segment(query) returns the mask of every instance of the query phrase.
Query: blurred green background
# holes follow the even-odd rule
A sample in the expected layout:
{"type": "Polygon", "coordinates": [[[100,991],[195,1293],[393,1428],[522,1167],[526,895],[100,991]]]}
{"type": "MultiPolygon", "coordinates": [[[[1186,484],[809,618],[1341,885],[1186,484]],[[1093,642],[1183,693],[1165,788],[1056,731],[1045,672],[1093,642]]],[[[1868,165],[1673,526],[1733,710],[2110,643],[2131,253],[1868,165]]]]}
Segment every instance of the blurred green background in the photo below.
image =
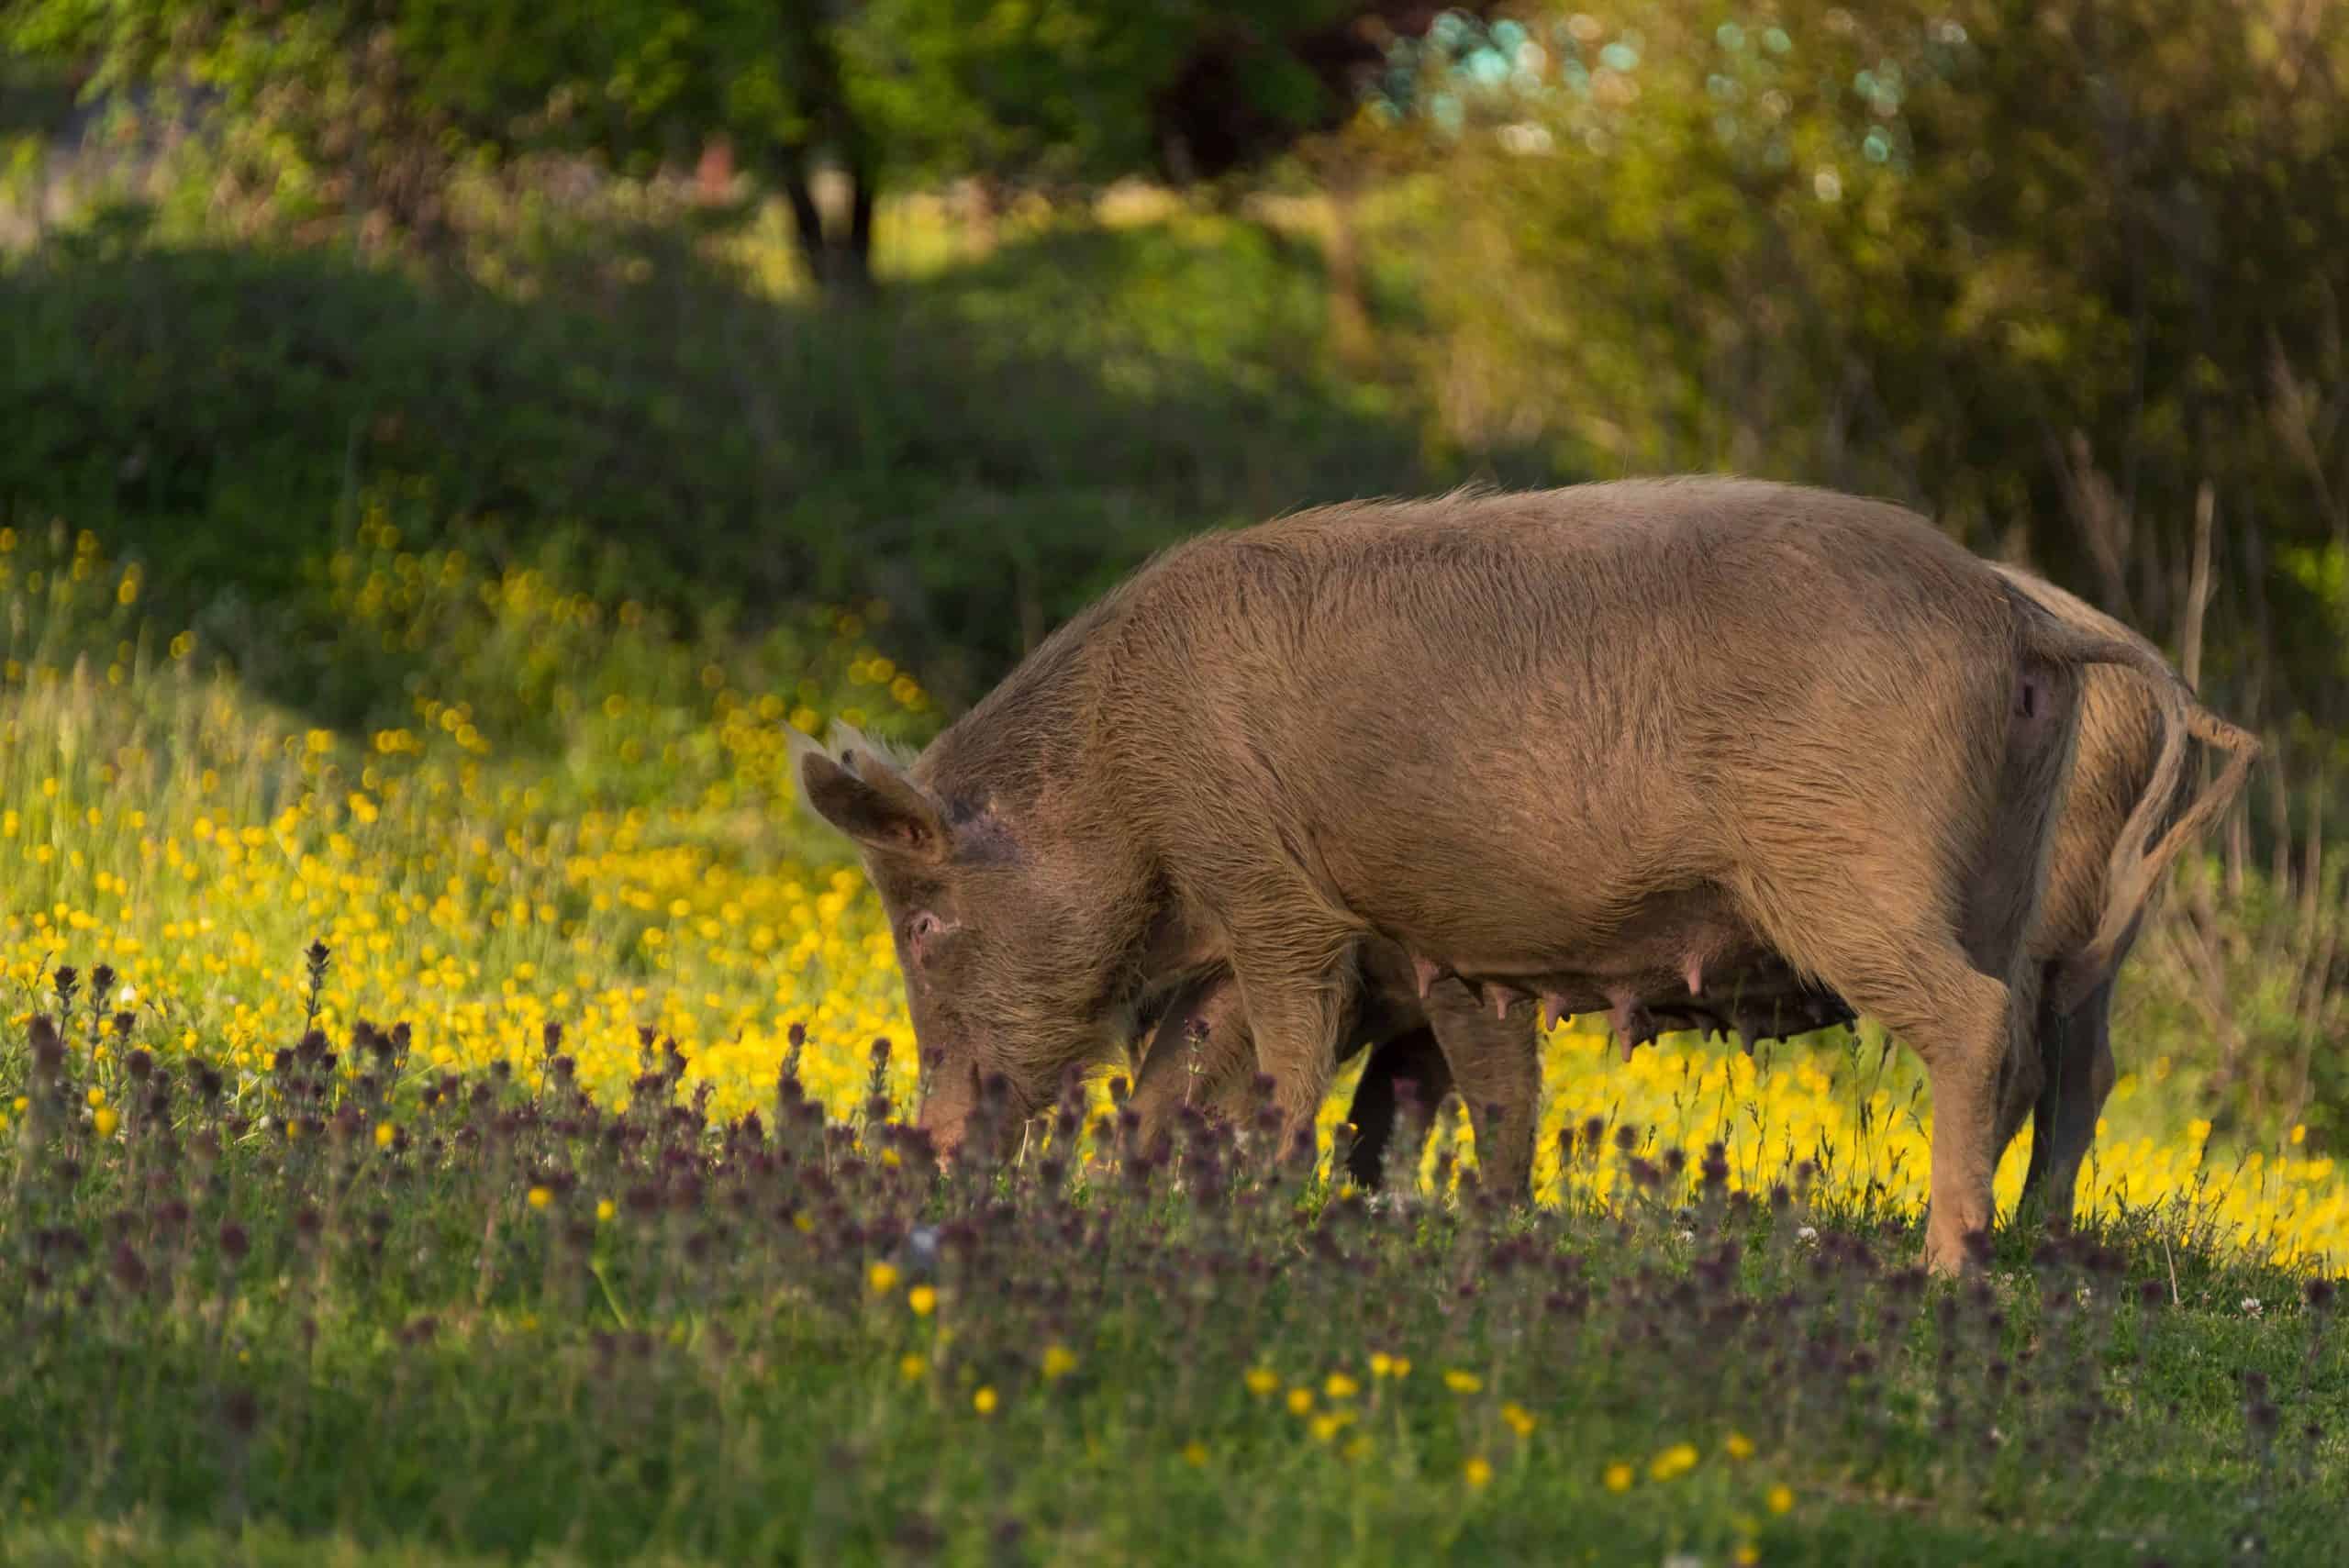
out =
{"type": "MultiPolygon", "coordinates": [[[[2318,1148],[2349,1138],[2349,861],[2334,851],[2349,703],[2348,10],[2295,0],[2067,0],[1439,7],[1325,0],[1134,6],[1116,0],[0,0],[0,525],[91,530],[142,569],[145,596],[270,700],[354,734],[405,720],[414,661],[350,657],[320,569],[389,495],[407,542],[543,570],[566,589],[640,598],[687,642],[756,638],[820,605],[880,606],[874,636],[952,714],[1087,597],[1173,539],[1350,495],[1727,469],[1891,496],[1930,512],[1976,550],[2041,569],[2159,640],[2221,712],[2260,728],[2271,750],[2241,809],[2187,869],[2132,966],[2116,1031],[2126,1068],[2161,1062],[2181,1109],[2258,1139],[2302,1123],[2318,1148]]],[[[1788,606],[1789,639],[1834,608],[1788,606]]]]}

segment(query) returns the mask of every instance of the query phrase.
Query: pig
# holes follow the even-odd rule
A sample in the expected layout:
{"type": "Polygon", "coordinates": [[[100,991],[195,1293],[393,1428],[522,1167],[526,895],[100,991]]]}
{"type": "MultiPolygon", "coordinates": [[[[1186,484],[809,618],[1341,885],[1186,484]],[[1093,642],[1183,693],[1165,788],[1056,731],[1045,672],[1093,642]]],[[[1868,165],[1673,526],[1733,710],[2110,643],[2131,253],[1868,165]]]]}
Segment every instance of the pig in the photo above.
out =
{"type": "MultiPolygon", "coordinates": [[[[2160,840],[2144,854],[2145,873],[2116,888],[2110,875],[2111,853],[2156,775],[2164,737],[2163,704],[2142,673],[2099,667],[2087,679],[2076,757],[2054,831],[2047,878],[2028,951],[2042,969],[2038,1014],[2000,1110],[1996,1146],[2003,1151],[2029,1117],[2034,1129],[2022,1208],[2066,1218],[2075,1207],[2077,1175],[2116,1073],[2108,1032],[2113,978],[2134,941],[2167,863],[2234,799],[2261,749],[2256,738],[2197,704],[2188,710],[2188,732],[2224,761],[2209,786],[2181,769],[2169,797],[2158,803],[2160,840]]],[[[1375,1186],[1393,1134],[1399,1081],[1409,1083],[1431,1108],[1452,1087],[1443,1049],[1514,1049],[1512,1042],[1450,1040],[1457,1022],[1413,998],[1403,978],[1409,962],[1397,949],[1366,953],[1361,971],[1367,999],[1341,1039],[1341,1061],[1365,1046],[1372,1051],[1348,1115],[1356,1130],[1347,1169],[1357,1184],[1375,1186]]],[[[1137,1044],[1133,1104],[1147,1127],[1161,1125],[1185,1102],[1232,1118],[1246,1107],[1256,1062],[1245,1015],[1228,974],[1200,979],[1137,1044]]],[[[1851,1022],[1853,1013],[1839,996],[1812,995],[1774,999],[1774,1010],[1697,999],[1677,1026],[1713,1031],[1735,1027],[1750,1051],[1756,1040],[1851,1022]]],[[[2092,634],[2137,642],[2156,659],[2159,651],[2120,622],[2032,573],[2003,565],[1996,569],[2051,613],[2092,634]]]]}
{"type": "MultiPolygon", "coordinates": [[[[920,1123],[943,1151],[958,1144],[988,1083],[1019,1117],[1039,1111],[1072,1066],[1115,1059],[1153,1005],[1221,967],[1230,972],[1287,1140],[1306,1140],[1330,1078],[1358,953],[1373,939],[1401,947],[1425,986],[1453,979],[1495,1011],[1610,1012],[1630,1039],[1676,996],[1734,995],[1781,973],[1881,1019],[1924,1061],[1937,1106],[1925,1259],[1937,1273],[1962,1273],[1991,1219],[1990,1176],[2010,1042],[2034,1017],[2040,973],[2025,954],[2088,665],[2126,664],[2166,684],[2159,795],[2182,764],[2187,698],[2161,660],[2057,618],[1916,513],[1882,502],[1759,481],[1702,477],[1338,505],[1186,542],[1157,557],[1069,621],[913,760],[843,731],[834,751],[794,733],[794,774],[809,806],[852,840],[890,921],[923,1068],[920,1123]],[[1787,603],[1820,606],[1817,624],[1789,630],[1787,603]]],[[[1449,1057],[1492,1179],[1522,1196],[1530,1182],[1539,1058],[1531,1049],[1449,1057]]],[[[2137,810],[2112,857],[2115,878],[2139,876],[2153,813],[2137,810]]]]}

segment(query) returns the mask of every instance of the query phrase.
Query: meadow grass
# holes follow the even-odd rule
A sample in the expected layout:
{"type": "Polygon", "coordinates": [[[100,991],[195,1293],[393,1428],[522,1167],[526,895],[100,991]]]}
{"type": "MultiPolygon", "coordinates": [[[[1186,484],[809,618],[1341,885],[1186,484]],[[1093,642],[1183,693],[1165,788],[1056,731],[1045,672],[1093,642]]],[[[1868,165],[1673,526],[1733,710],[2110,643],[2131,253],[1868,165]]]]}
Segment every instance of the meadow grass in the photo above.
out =
{"type": "Polygon", "coordinates": [[[0,1551],[12,1561],[1251,1561],[1269,1557],[1660,1562],[2330,1562],[2341,1523],[2349,1387],[2328,1278],[2349,1256],[2342,1181],[2298,1145],[2220,1151],[2163,1094],[2163,1062],[2127,1063],[2074,1239],[2004,1234],[1988,1280],[1953,1291],[1915,1273],[1928,1117],[1907,1062],[1873,1035],[1832,1034],[1748,1057],[1675,1039],[1626,1064],[1571,1025],[1550,1040],[1540,1208],[1511,1212],[1480,1201],[1464,1125],[1441,1118],[1412,1181],[1376,1199],[1265,1162],[1246,1136],[1190,1125],[1173,1148],[1136,1149],[1103,1079],[1074,1084],[1016,1165],[934,1174],[909,1117],[910,1040],[886,933],[858,873],[793,802],[781,734],[830,716],[918,736],[930,698],[880,651],[870,607],[809,613],[753,640],[673,628],[647,606],[580,592],[559,560],[496,565],[403,543],[394,500],[317,562],[288,666],[351,683],[334,728],[217,667],[203,630],[147,622],[144,571],[66,528],[0,536],[4,1024],[0,1022],[0,1551]]]}

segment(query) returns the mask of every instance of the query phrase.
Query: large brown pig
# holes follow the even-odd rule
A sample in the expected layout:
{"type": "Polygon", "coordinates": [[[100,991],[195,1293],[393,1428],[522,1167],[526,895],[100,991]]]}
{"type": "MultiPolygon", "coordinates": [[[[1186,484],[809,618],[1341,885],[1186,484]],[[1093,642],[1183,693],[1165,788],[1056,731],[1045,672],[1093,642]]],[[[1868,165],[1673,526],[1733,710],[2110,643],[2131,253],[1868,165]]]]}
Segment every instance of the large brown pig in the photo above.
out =
{"type": "MultiPolygon", "coordinates": [[[[1547,1013],[1610,1010],[1630,1039],[1662,1005],[1786,973],[1882,1020],[1924,1060],[1936,1101],[1927,1261],[1954,1273],[1991,1218],[1990,1180],[2009,1042],[2033,1017],[2040,976],[2023,947],[2040,896],[2051,819],[2071,759],[2085,663],[2122,662],[2176,684],[2142,646],[2069,627],[1914,513],[1879,502],[1759,482],[1695,478],[1337,506],[1191,541],[1156,559],[1066,625],[907,766],[850,735],[837,757],[798,740],[797,776],[813,808],[854,839],[892,923],[926,1073],[922,1121],[944,1149],[959,1141],[985,1075],[1000,1076],[1015,1111],[1040,1109],[1068,1066],[1116,1056],[1153,999],[1228,966],[1289,1138],[1306,1137],[1330,1080],[1357,953],[1371,938],[1398,945],[1431,983],[1454,976],[1499,1010],[1540,997],[1547,1013]],[[1787,605],[1818,606],[1816,620],[1789,636],[1787,605]]],[[[1531,1158],[1538,1060],[1531,1050],[1452,1061],[1489,1172],[1521,1195],[1531,1158]]],[[[2165,782],[2183,759],[2186,695],[2166,687],[2165,782]]],[[[2151,828],[2143,810],[2113,860],[2134,875],[2151,828]]]]}
{"type": "MultiPolygon", "coordinates": [[[[2094,669],[2086,685],[2076,758],[2055,827],[2040,914],[2027,950],[2043,969],[2038,1015],[2001,1106],[1997,1146],[2003,1151],[2028,1115],[2035,1128],[2022,1202],[2059,1217],[2072,1212],[2078,1173],[2116,1074],[2108,1029],[2114,974],[2130,951],[2166,864],[2234,798],[2260,749],[2255,738],[2196,704],[2188,712],[2189,732],[2225,759],[2210,786],[2181,769],[2156,820],[2161,838],[2143,856],[2143,874],[2117,884],[2110,873],[2112,853],[2155,777],[2165,736],[2162,695],[2136,670],[2094,669]]],[[[1371,947],[1359,968],[1363,998],[1341,1041],[1341,1061],[1365,1046],[1372,1051],[1348,1116],[1356,1129],[1349,1172],[1364,1185],[1376,1183],[1395,1129],[1399,1083],[1409,1083],[1431,1108],[1452,1086],[1446,1054],[1524,1049],[1532,1039],[1530,1015],[1495,1025],[1479,1010],[1465,1027],[1460,1010],[1412,994],[1408,956],[1393,947],[1371,947]]],[[[1257,1064],[1244,1011],[1228,974],[1214,974],[1173,1000],[1139,1043],[1133,1105],[1148,1127],[1161,1125],[1185,1102],[1232,1118],[1247,1107],[1257,1064]]],[[[1841,997],[1814,995],[1689,999],[1674,1027],[1738,1029],[1746,1042],[1851,1021],[1841,997]]],[[[2118,621],[2033,574],[2004,566],[1997,569],[2050,611],[2081,629],[2155,649],[2118,621]]]]}

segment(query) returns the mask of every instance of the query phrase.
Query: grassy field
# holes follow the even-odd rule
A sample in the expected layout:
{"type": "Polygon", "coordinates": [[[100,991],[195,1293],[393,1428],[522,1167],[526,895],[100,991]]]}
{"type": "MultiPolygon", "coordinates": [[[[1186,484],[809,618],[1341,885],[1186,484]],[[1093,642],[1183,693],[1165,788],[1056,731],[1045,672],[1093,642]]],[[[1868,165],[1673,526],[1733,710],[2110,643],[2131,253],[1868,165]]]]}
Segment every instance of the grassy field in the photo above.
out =
{"type": "Polygon", "coordinates": [[[2165,1062],[2126,1062],[2075,1242],[2004,1238],[1995,1276],[1963,1292],[1929,1288],[1914,1271],[1927,1122],[1913,1071],[1875,1036],[1831,1035],[1750,1059],[1676,1038],[1626,1066],[1570,1024],[1551,1040],[1540,1210],[1491,1212],[1454,1175],[1474,1158],[1464,1124],[1442,1121],[1407,1198],[1373,1204],[1201,1129],[1171,1151],[1128,1149],[1108,1084],[1086,1084],[1019,1168],[933,1179],[903,1132],[912,1065],[889,944],[858,874],[790,799],[781,730],[833,715],[915,736],[935,718],[922,687],[879,651],[871,606],[806,614],[751,642],[568,587],[562,562],[495,567],[401,541],[396,499],[373,499],[349,541],[308,568],[309,628],[284,661],[404,703],[356,729],[326,729],[216,666],[203,630],[150,619],[143,573],[66,528],[0,535],[0,635],[6,635],[0,1129],[0,1553],[12,1562],[1217,1561],[1962,1562],[2333,1561],[2349,1471],[2349,1373],[2324,1276],[2349,1261],[2349,1197],[2331,1164],[2296,1145],[2218,1151],[2164,1089],[2165,1062]]]}

